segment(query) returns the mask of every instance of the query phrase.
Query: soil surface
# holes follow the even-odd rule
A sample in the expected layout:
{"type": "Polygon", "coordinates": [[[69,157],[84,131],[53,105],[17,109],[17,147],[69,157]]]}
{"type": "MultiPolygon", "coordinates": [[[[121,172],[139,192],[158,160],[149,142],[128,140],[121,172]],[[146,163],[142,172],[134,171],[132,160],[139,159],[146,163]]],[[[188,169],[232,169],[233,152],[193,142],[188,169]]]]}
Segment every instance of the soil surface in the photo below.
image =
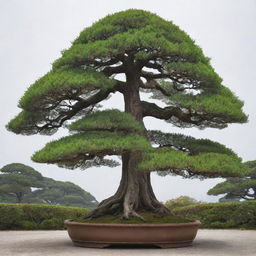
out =
{"type": "Polygon", "coordinates": [[[126,256],[134,255],[139,256],[143,255],[148,256],[171,256],[169,255],[182,256],[190,255],[199,256],[242,256],[256,256],[256,230],[218,230],[200,229],[197,236],[192,246],[181,248],[166,249],[150,248],[120,248],[96,249],[77,247],[73,246],[72,242],[68,236],[67,231],[0,231],[0,251],[2,256],[67,256],[74,255],[78,256],[83,255],[98,256],[102,255],[107,256],[126,256]]]}
{"type": "MultiPolygon", "coordinates": [[[[144,212],[138,212],[138,214],[142,217],[143,217],[144,221],[143,221],[137,217],[132,217],[127,220],[122,219],[123,214],[113,215],[108,215],[96,218],[81,220],[77,220],[78,222],[89,223],[97,223],[118,224],[170,224],[183,223],[194,222],[194,220],[186,219],[179,216],[173,215],[172,214],[164,215],[156,213],[144,212]]],[[[75,218],[74,221],[76,221],[75,218]]]]}

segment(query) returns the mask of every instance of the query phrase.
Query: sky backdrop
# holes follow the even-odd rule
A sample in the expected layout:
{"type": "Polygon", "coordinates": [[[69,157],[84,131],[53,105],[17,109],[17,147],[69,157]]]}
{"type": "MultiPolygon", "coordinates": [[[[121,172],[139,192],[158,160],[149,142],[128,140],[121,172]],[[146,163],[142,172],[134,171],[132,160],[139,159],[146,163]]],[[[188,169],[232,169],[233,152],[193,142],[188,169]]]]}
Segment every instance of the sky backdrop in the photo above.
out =
{"type": "MultiPolygon", "coordinates": [[[[94,195],[99,201],[113,194],[117,188],[120,178],[120,167],[114,168],[92,168],[85,171],[78,170],[66,170],[53,165],[33,163],[30,158],[35,151],[40,149],[48,142],[67,134],[66,130],[61,130],[55,135],[50,137],[37,135],[29,136],[16,135],[6,130],[5,126],[19,111],[17,104],[27,87],[51,69],[51,63],[60,56],[61,50],[68,48],[83,29],[108,14],[132,8],[143,9],[158,14],[163,18],[172,21],[182,29],[187,32],[204,51],[205,55],[211,58],[211,62],[216,71],[223,79],[223,84],[227,86],[245,102],[244,110],[249,116],[249,122],[245,124],[233,124],[222,130],[209,128],[204,130],[199,130],[195,128],[185,129],[176,128],[162,121],[152,118],[144,118],[146,127],[152,129],[160,129],[165,132],[173,132],[186,134],[199,138],[208,138],[219,142],[233,149],[245,161],[256,159],[256,138],[255,134],[256,124],[256,90],[255,86],[256,76],[256,0],[160,0],[156,1],[148,0],[100,0],[89,1],[80,0],[0,0],[0,78],[1,82],[0,105],[0,167],[13,162],[19,162],[33,167],[44,175],[58,180],[74,182],[94,195]]],[[[191,180],[170,176],[162,177],[152,174],[152,184],[158,199],[164,201],[182,195],[189,195],[199,200],[210,201],[217,201],[218,197],[207,196],[207,190],[223,179],[191,180]]],[[[118,108],[123,109],[123,99],[116,93],[106,104],[105,108],[118,108]]]]}

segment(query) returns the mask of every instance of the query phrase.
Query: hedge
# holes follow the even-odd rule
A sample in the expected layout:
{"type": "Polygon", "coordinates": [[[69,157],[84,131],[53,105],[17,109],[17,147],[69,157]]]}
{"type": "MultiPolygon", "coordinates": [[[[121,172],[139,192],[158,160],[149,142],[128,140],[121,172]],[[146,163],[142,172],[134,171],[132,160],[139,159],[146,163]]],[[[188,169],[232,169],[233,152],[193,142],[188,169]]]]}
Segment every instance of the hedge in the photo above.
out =
{"type": "Polygon", "coordinates": [[[39,230],[37,229],[46,230],[60,230],[65,228],[63,223],[65,219],[75,219],[77,220],[82,219],[85,217],[89,210],[83,208],[60,206],[56,206],[41,204],[16,204],[0,203],[0,230],[39,230]]]}
{"type": "Polygon", "coordinates": [[[211,203],[206,203],[195,205],[188,206],[174,209],[173,212],[178,215],[187,218],[200,220],[202,223],[201,228],[237,228],[256,229],[256,199],[255,201],[235,202],[211,203]]]}
{"type": "MultiPolygon", "coordinates": [[[[67,219],[83,220],[89,211],[89,210],[83,208],[60,206],[56,206],[41,204],[14,204],[0,203],[0,230],[59,230],[64,229],[64,220],[67,219]]],[[[176,214],[186,218],[200,220],[202,223],[201,228],[237,228],[256,229],[256,201],[215,203],[207,203],[188,206],[174,209],[173,212],[176,214]]]]}

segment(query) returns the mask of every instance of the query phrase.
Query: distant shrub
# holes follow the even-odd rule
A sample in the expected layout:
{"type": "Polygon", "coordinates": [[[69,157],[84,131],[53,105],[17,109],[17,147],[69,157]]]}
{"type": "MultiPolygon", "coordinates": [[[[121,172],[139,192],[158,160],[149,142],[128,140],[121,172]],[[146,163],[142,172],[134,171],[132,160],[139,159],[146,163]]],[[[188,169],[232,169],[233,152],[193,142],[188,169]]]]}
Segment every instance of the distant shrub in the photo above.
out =
{"type": "Polygon", "coordinates": [[[166,201],[165,206],[172,210],[176,208],[183,207],[191,205],[199,204],[203,202],[198,201],[195,199],[191,197],[187,196],[180,196],[180,197],[166,201]]]}
{"type": "Polygon", "coordinates": [[[14,204],[0,203],[0,230],[26,230],[49,229],[55,230],[58,229],[64,229],[64,225],[63,223],[65,219],[71,219],[82,220],[87,214],[90,211],[84,208],[60,206],[56,206],[41,204],[14,204]]]}
{"type": "Polygon", "coordinates": [[[256,199],[255,201],[237,202],[213,203],[206,203],[195,205],[174,209],[174,213],[183,217],[187,218],[200,220],[202,223],[201,227],[206,228],[241,228],[256,229],[256,199]]]}

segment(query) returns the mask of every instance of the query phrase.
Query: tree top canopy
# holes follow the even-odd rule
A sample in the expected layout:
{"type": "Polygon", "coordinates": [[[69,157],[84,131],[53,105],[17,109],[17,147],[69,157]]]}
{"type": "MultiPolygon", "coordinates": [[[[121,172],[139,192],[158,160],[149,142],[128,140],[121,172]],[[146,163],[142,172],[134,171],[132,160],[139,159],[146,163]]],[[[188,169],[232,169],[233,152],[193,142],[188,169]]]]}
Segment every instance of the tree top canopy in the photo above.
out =
{"type": "Polygon", "coordinates": [[[62,56],[54,62],[51,70],[29,87],[19,102],[19,106],[22,110],[19,115],[10,121],[7,128],[15,133],[28,135],[37,133],[46,134],[51,134],[61,127],[66,126],[75,134],[47,144],[45,148],[34,154],[33,160],[39,162],[56,163],[62,166],[71,167],[99,165],[117,165],[113,161],[103,158],[108,155],[120,155],[129,150],[134,150],[141,152],[143,161],[140,165],[141,170],[171,170],[182,174],[185,170],[192,175],[224,176],[242,172],[239,165],[241,160],[231,151],[217,143],[174,135],[161,135],[172,139],[173,145],[164,145],[164,148],[154,149],[149,142],[150,137],[142,123],[142,119],[149,116],[166,121],[178,127],[193,127],[204,128],[208,127],[223,128],[230,123],[243,123],[247,121],[247,116],[242,112],[243,103],[227,88],[222,84],[222,80],[211,65],[209,58],[205,57],[201,48],[183,31],[171,22],[147,11],[130,9],[107,16],[82,31],[72,44],[70,48],[62,52],[62,56]],[[116,92],[123,94],[127,113],[123,113],[117,110],[95,111],[95,106],[116,92]],[[160,107],[156,104],[140,100],[139,91],[152,93],[154,98],[161,99],[166,103],[166,107],[160,107]],[[137,114],[127,111],[129,104],[139,109],[137,114]],[[135,103],[128,102],[132,94],[137,97],[135,103]],[[175,159],[183,160],[182,165],[175,163],[175,159]],[[80,117],[84,118],[69,124],[68,122],[80,117]],[[117,79],[121,74],[125,79],[117,79]],[[155,164],[151,162],[150,158],[155,159],[155,164]],[[223,166],[223,172],[218,169],[223,166]]]}
{"type": "Polygon", "coordinates": [[[74,41],[71,47],[62,53],[62,57],[54,62],[52,70],[29,87],[20,101],[19,105],[23,110],[18,116],[9,123],[8,128],[14,132],[23,134],[46,133],[54,132],[65,122],[89,109],[106,98],[112,93],[117,91],[124,93],[127,88],[127,84],[115,78],[117,74],[126,74],[135,71],[127,67],[132,61],[140,78],[140,88],[161,96],[162,100],[167,100],[167,107],[161,108],[154,104],[143,101],[143,116],[153,116],[157,118],[166,120],[178,126],[216,127],[221,128],[226,127],[228,123],[241,122],[247,122],[247,117],[241,110],[243,103],[228,89],[221,84],[222,80],[210,65],[209,58],[205,57],[202,51],[187,34],[171,22],[147,11],[131,9],[110,15],[100,20],[82,31],[78,38],[74,41]],[[37,116],[33,112],[37,110],[37,116]]]}

